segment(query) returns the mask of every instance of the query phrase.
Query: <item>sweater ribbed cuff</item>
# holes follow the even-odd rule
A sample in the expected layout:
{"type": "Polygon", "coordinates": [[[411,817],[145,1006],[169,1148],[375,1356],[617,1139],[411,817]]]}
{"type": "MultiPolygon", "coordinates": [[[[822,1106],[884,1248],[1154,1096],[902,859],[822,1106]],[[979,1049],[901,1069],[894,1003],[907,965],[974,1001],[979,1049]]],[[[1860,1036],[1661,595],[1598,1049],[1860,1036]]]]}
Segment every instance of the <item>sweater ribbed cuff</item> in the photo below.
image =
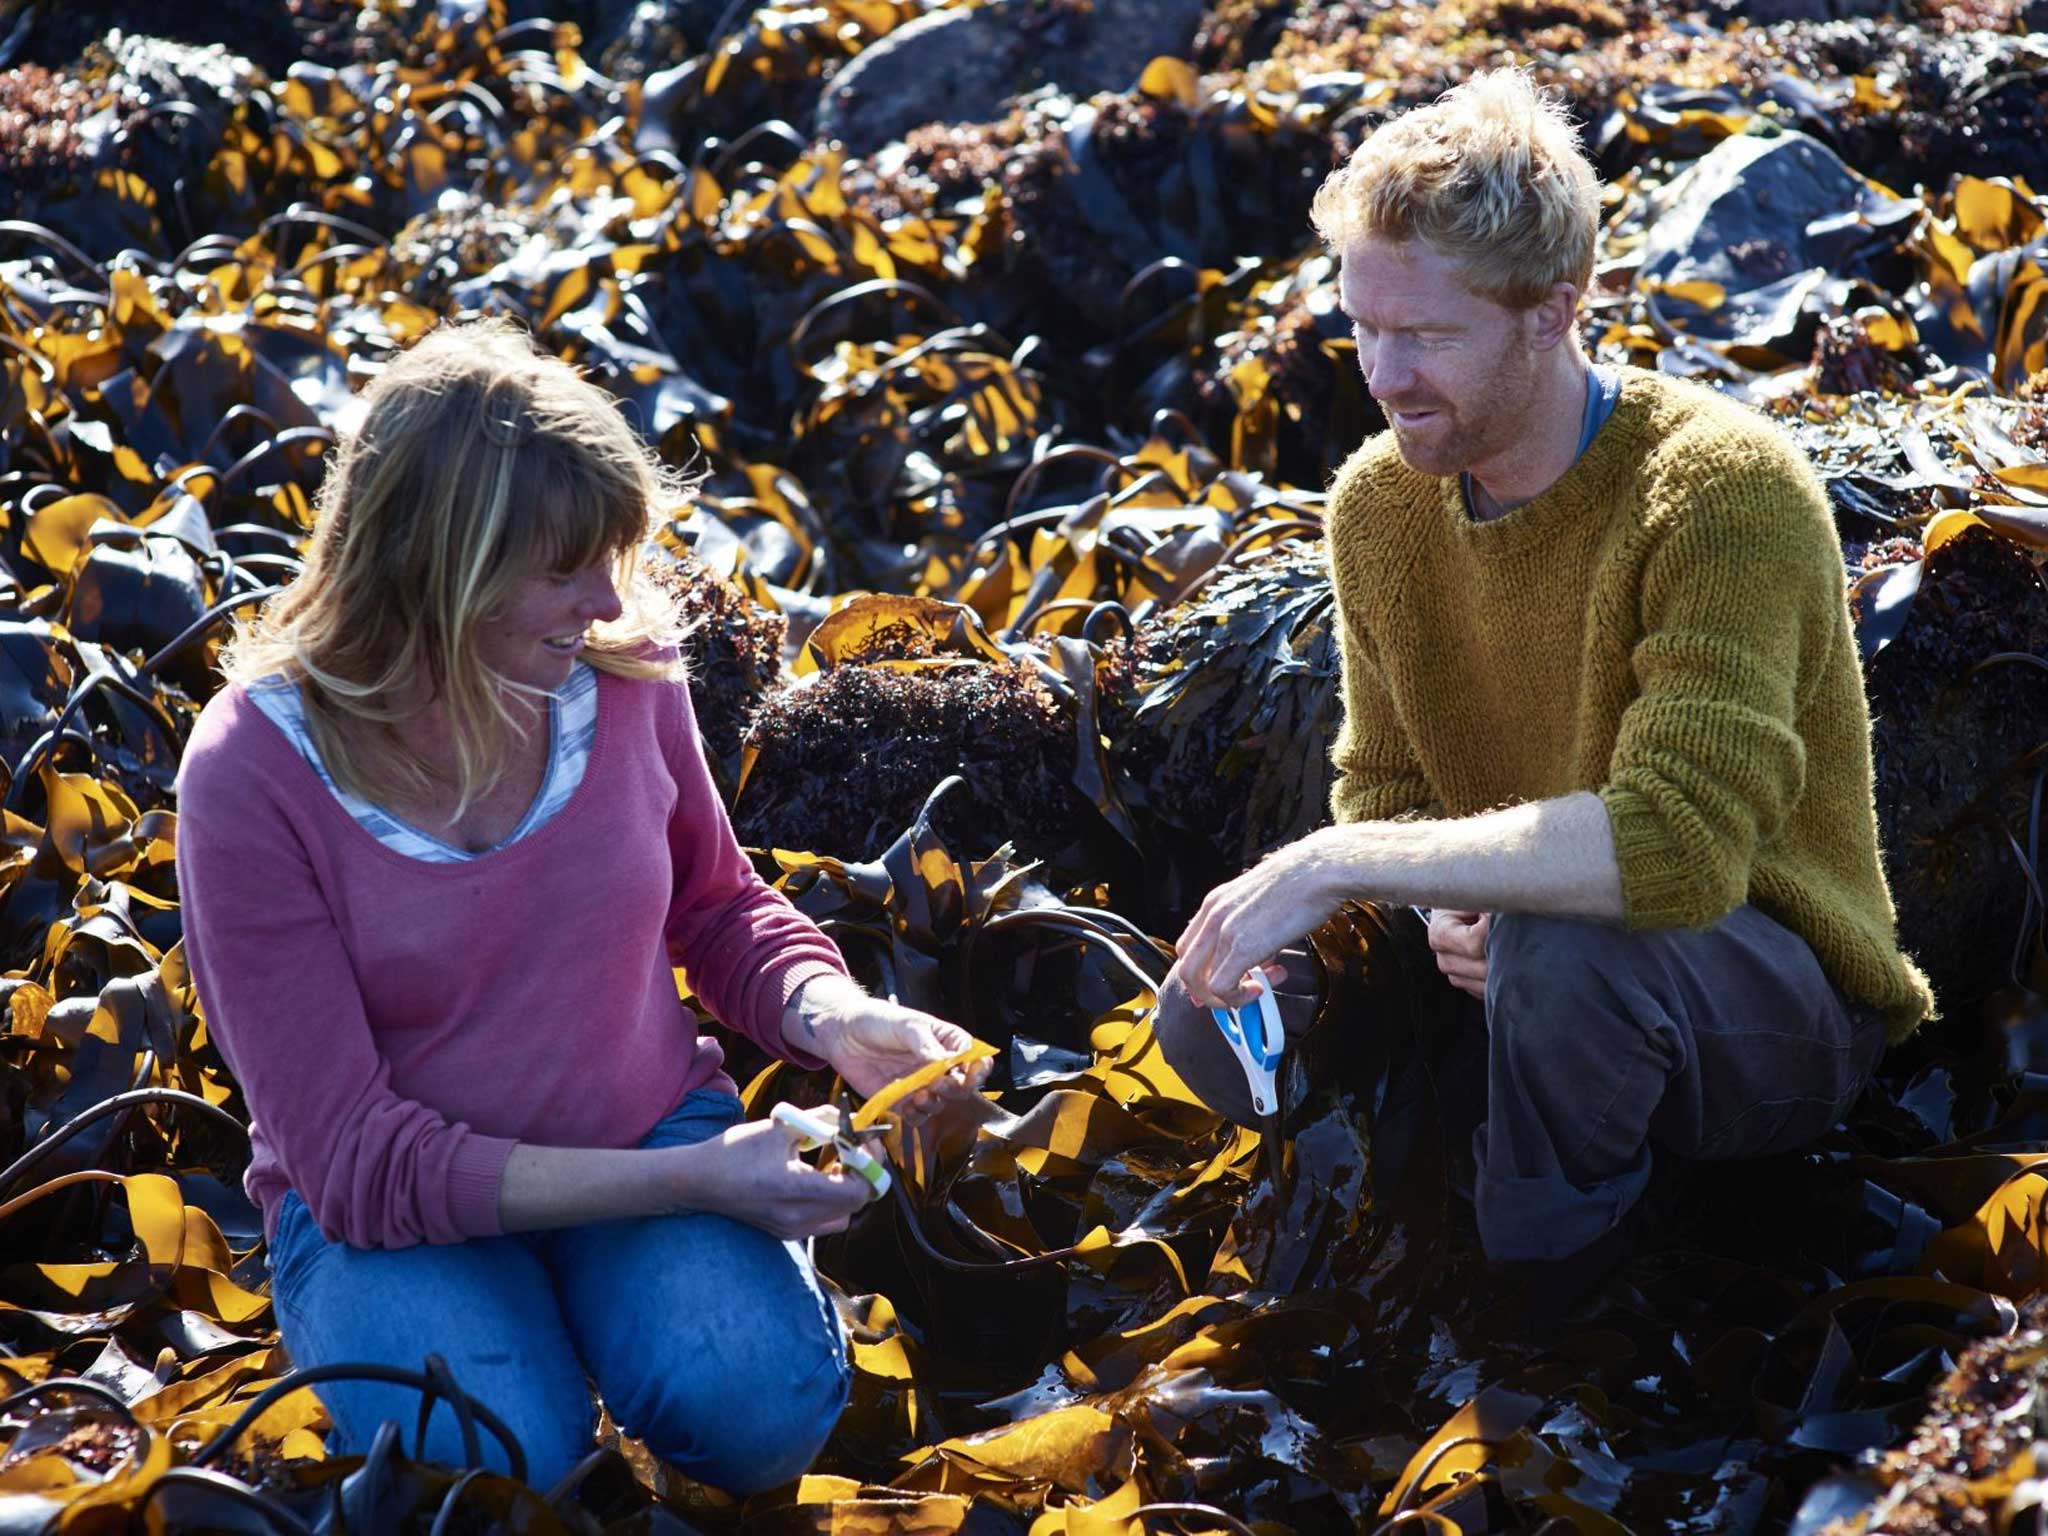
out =
{"type": "Polygon", "coordinates": [[[1635,930],[1701,926],[1713,918],[1702,913],[1701,874],[1674,851],[1664,817],[1640,793],[1611,786],[1599,791],[1609,818],[1622,891],[1624,926],[1635,930]]]}
{"type": "Polygon", "coordinates": [[[462,1238],[497,1236],[503,1231],[499,1213],[499,1200],[505,1169],[515,1140],[472,1133],[460,1143],[447,1169],[448,1211],[462,1238]]]}
{"type": "Polygon", "coordinates": [[[849,974],[841,967],[821,959],[805,958],[791,963],[773,978],[774,988],[768,995],[776,998],[774,1050],[805,1070],[816,1070],[830,1065],[824,1059],[792,1047],[781,1037],[781,1016],[800,987],[813,978],[823,975],[843,976],[849,974]]]}

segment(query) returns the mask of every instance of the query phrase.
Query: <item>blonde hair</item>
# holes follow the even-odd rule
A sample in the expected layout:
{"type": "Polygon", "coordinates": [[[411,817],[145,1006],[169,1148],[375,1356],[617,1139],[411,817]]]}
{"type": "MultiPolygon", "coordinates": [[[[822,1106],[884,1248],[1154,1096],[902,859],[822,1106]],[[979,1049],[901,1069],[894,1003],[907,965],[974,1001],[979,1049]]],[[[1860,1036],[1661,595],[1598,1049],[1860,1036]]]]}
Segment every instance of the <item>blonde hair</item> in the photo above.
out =
{"type": "Polygon", "coordinates": [[[443,708],[454,745],[458,817],[499,770],[522,723],[509,707],[512,697],[535,692],[492,669],[477,652],[477,623],[500,611],[521,579],[540,570],[570,571],[611,558],[623,611],[618,621],[592,628],[583,655],[594,667],[622,676],[680,678],[681,666],[667,650],[680,638],[673,607],[638,573],[636,552],[656,514],[665,515],[688,490],[653,456],[607,395],[506,321],[442,325],[397,359],[364,391],[361,427],[341,441],[320,492],[316,525],[303,573],[233,638],[220,664],[239,683],[278,674],[303,685],[313,741],[337,785],[381,804],[418,797],[448,779],[402,741],[395,727],[432,701],[443,708]]]}
{"type": "Polygon", "coordinates": [[[1477,75],[1428,106],[1408,112],[1379,128],[1323,183],[1312,204],[1312,219],[1320,237],[1337,250],[1360,236],[1403,242],[1416,238],[1463,262],[1466,286],[1505,307],[1524,310],[1543,300],[1557,283],[1572,283],[1583,295],[1591,281],[1600,208],[1598,183],[1558,93],[1538,90],[1522,69],[1502,69],[1477,75]]]}

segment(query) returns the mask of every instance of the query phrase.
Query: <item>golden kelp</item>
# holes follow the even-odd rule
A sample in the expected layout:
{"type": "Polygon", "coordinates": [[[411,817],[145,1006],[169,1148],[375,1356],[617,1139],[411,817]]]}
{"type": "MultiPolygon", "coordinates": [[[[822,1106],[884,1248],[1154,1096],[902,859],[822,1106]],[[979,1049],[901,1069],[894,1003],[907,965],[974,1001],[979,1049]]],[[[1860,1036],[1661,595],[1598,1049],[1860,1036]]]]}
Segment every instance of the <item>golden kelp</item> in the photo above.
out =
{"type": "MultiPolygon", "coordinates": [[[[608,79],[572,19],[511,21],[503,3],[289,6],[307,61],[279,75],[144,36],[0,70],[0,598],[0,1351],[0,1528],[927,1531],[1774,1529],[1830,1517],[1959,1529],[2038,1508],[2033,1419],[2048,1093],[2040,808],[2048,764],[2039,552],[2048,542],[2048,221],[2038,166],[2041,53],[2012,5],[1902,6],[1903,20],[1676,31],[1651,3],[1213,6],[1187,60],[1159,60],[1125,93],[1004,105],[993,124],[934,124],[863,165],[807,132],[831,71],[921,12],[889,1],[736,7],[698,51],[608,79]],[[998,1052],[991,1096],[894,1149],[899,1194],[817,1249],[852,1342],[854,1400],[812,1477],[739,1505],[618,1442],[557,1489],[408,1461],[397,1433],[360,1459],[320,1460],[321,1410],[276,1347],[256,1215],[238,1189],[247,1115],[184,969],[173,867],[176,765],[225,623],[296,575],[327,450],[352,419],[355,386],[445,313],[507,311],[610,389],[665,457],[706,477],[651,553],[698,630],[694,694],[721,781],[763,872],[828,929],[870,985],[963,1022],[998,1052]],[[1376,418],[1301,209],[1317,178],[1388,110],[1511,57],[1572,94],[1611,184],[1586,337],[1599,356],[1704,378],[1768,411],[1815,456],[1836,507],[1880,724],[1880,791],[1903,913],[1944,973],[1950,1018],[1892,1056],[1862,1105],[1809,1155],[1663,1175],[1649,1197],[1654,1238],[1578,1328],[1535,1338],[1487,1273],[1448,1174],[1460,1079],[1406,914],[1347,910],[1313,941],[1318,1021],[1290,1055],[1283,1158],[1192,1101],[1149,1026],[1171,931],[1206,884],[1318,820],[1334,691],[1317,488],[1376,418]],[[1726,267],[1663,221],[1703,200],[1716,145],[1751,156],[1726,211],[1755,211],[1790,126],[1842,151],[1834,206],[1779,201],[1726,267]],[[1825,1476],[1914,1430],[1931,1387],[1936,1413],[1871,1475],[1825,1476]],[[918,738],[892,771],[854,771],[887,735],[918,738]]],[[[0,0],[0,65],[77,24],[69,7],[0,0]]],[[[834,1085],[752,1061],[750,1098],[829,1099],[834,1085]]],[[[414,1383],[495,1429],[436,1361],[414,1383]]]]}

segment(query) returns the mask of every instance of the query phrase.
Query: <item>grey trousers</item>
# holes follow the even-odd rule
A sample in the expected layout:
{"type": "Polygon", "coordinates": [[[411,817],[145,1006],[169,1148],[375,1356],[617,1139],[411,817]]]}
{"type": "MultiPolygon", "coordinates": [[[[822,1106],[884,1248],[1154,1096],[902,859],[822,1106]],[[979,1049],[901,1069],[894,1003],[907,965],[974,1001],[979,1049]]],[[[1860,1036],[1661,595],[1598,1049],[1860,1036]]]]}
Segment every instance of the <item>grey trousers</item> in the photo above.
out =
{"type": "Polygon", "coordinates": [[[1580,1251],[1614,1227],[1641,1196],[1650,1177],[1653,1147],[1697,1159],[1743,1158],[1791,1150],[1820,1136],[1852,1106],[1883,1050],[1882,1018],[1838,993],[1801,937],[1747,905],[1709,929],[1636,931],[1588,920],[1500,914],[1491,926],[1484,1014],[1485,1106],[1474,1140],[1474,1200],[1483,1247],[1493,1260],[1554,1259],[1580,1251]]]}
{"type": "MultiPolygon", "coordinates": [[[[1708,930],[1631,930],[1590,920],[1499,914],[1491,927],[1485,1006],[1434,977],[1413,1021],[1413,1040],[1425,1059],[1451,1152],[1453,1183],[1473,1199],[1485,1253],[1497,1261],[1558,1259],[1582,1251],[1615,1227],[1645,1192],[1656,1150],[1691,1159],[1745,1158],[1791,1150],[1821,1135],[1850,1108],[1883,1051],[1882,1017],[1834,990],[1804,939],[1747,905],[1708,930]],[[1472,1146],[1472,1166],[1460,1170],[1458,1148],[1472,1146]]],[[[1163,990],[1154,1024],[1167,1061],[1205,1104],[1240,1124],[1258,1125],[1241,1071],[1206,1010],[1194,1007],[1176,984],[1163,990]]],[[[1309,1052],[1297,1053],[1319,1010],[1307,963],[1295,956],[1277,997],[1289,1040],[1289,1084],[1298,1095],[1309,1052]]],[[[1392,913],[1396,946],[1422,953],[1424,939],[1411,913],[1392,913]]],[[[1332,1019],[1322,1027],[1373,1027],[1369,1021],[1332,1019]]]]}

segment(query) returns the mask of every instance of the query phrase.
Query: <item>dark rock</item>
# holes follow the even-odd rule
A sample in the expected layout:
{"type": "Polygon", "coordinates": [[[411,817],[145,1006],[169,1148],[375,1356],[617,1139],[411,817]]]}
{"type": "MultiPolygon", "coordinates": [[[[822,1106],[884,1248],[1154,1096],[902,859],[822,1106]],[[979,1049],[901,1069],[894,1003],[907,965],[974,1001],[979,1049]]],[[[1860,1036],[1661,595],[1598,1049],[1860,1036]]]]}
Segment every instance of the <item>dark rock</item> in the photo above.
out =
{"type": "Polygon", "coordinates": [[[866,155],[927,122],[986,122],[1001,116],[1014,97],[1048,83],[1077,96],[1130,88],[1154,56],[1186,54],[1202,16],[1201,0],[1101,0],[1092,7],[1069,0],[993,0],[990,5],[929,15],[898,29],[844,66],[826,90],[818,111],[819,137],[839,140],[851,154],[866,155]]]}
{"type": "Polygon", "coordinates": [[[1644,247],[1641,277],[1646,284],[1713,283],[1724,297],[1710,308],[1671,295],[1665,302],[1690,333],[1702,339],[1779,352],[1791,360],[1810,357],[1815,341],[1815,310],[1857,275],[1860,263],[1892,249],[1902,223],[1919,215],[1917,203],[1887,196],[1855,173],[1829,147],[1802,133],[1769,136],[1741,135],[1726,140],[1663,190],[1644,247]]]}
{"type": "Polygon", "coordinates": [[[601,54],[605,72],[617,80],[640,79],[672,67],[708,49],[735,19],[745,17],[746,6],[733,0],[644,0],[634,8],[617,37],[601,54]]]}
{"type": "Polygon", "coordinates": [[[2026,828],[2030,775],[2013,775],[2013,765],[2048,738],[2048,678],[2036,667],[2001,663],[1972,674],[1972,669],[1998,653],[2048,653],[2048,592],[2024,549],[1985,530],[1970,529],[1935,551],[1908,621],[1900,635],[1868,664],[1879,831],[1904,946],[1928,972],[1945,1015],[1966,1019],[1971,1004],[2002,983],[2025,898],[2025,879],[2003,829],[2026,828]]]}
{"type": "Polygon", "coordinates": [[[1898,14],[1898,0],[1716,0],[1712,10],[1729,19],[1741,18],[1757,26],[1788,22],[1814,23],[1840,19],[1885,17],[1898,14]]]}

